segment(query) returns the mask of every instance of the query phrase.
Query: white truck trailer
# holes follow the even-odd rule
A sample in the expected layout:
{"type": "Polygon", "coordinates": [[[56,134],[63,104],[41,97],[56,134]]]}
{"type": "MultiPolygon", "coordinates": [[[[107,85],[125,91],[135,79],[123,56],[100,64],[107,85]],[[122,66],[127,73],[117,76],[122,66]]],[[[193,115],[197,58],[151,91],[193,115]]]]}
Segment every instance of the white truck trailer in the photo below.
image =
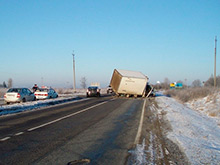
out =
{"type": "Polygon", "coordinates": [[[114,69],[110,85],[115,93],[117,94],[115,95],[125,95],[126,97],[133,96],[135,97],[140,96],[145,97],[145,93],[148,80],[148,77],[141,73],[142,72],[124,70],[120,70],[114,69]]]}

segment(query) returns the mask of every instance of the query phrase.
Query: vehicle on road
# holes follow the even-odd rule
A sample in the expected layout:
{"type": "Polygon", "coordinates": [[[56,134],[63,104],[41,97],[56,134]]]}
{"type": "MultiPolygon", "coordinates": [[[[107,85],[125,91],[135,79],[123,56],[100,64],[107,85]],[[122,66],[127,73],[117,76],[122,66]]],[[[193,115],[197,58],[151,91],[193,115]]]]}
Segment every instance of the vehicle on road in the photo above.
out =
{"type": "Polygon", "coordinates": [[[146,95],[145,93],[146,97],[155,97],[156,96],[156,92],[154,91],[154,87],[152,85],[148,84],[147,83],[146,89],[146,93],[145,91],[146,95]]]}
{"type": "Polygon", "coordinates": [[[40,88],[36,90],[34,94],[37,100],[38,98],[38,100],[41,99],[46,99],[57,98],[58,96],[57,92],[52,88],[40,88]]]}
{"type": "Polygon", "coordinates": [[[34,94],[35,93],[33,93],[27,88],[11,88],[5,93],[4,98],[4,102],[8,104],[17,102],[21,102],[32,101],[36,100],[36,98],[34,94]]]}
{"type": "Polygon", "coordinates": [[[89,88],[88,86],[87,93],[87,97],[94,96],[100,97],[102,95],[100,93],[101,89],[97,86],[90,86],[89,88]]]}
{"type": "Polygon", "coordinates": [[[111,86],[109,85],[107,88],[107,94],[113,93],[113,90],[111,86]]]}
{"type": "Polygon", "coordinates": [[[145,89],[148,81],[148,77],[141,73],[142,72],[124,70],[120,70],[114,69],[112,77],[110,84],[113,90],[118,96],[122,95],[128,97],[132,96],[136,97],[140,96],[144,97],[146,96],[145,89]]]}

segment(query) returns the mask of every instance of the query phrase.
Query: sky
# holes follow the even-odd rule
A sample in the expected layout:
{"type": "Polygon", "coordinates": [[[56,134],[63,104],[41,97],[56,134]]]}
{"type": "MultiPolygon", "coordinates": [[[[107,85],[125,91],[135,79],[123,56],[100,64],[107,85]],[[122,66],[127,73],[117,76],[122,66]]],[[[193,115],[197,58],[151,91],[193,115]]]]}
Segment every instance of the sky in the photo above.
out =
{"type": "MultiPolygon", "coordinates": [[[[139,71],[148,76],[150,83],[154,84],[158,81],[162,82],[167,78],[172,82],[181,80],[189,85],[195,80],[198,79],[205,82],[214,72],[214,58],[215,36],[220,39],[220,0],[186,0],[182,1],[176,0],[95,0],[66,0],[62,1],[58,0],[0,0],[0,83],[7,82],[9,78],[12,78],[14,87],[32,87],[34,84],[68,88],[73,87],[73,50],[75,55],[76,84],[77,88],[81,88],[80,81],[84,76],[88,87],[93,82],[99,82],[102,88],[108,86],[114,69],[122,69],[126,70],[139,71]]],[[[220,60],[218,50],[220,50],[219,41],[217,43],[217,75],[220,75],[220,60]]]]}

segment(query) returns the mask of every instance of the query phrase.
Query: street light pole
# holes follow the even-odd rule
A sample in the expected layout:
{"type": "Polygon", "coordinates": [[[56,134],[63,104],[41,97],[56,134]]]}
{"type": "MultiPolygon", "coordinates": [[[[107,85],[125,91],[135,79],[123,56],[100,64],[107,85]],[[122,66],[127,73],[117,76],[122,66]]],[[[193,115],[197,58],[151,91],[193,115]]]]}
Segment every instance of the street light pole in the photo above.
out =
{"type": "Polygon", "coordinates": [[[73,84],[74,94],[76,91],[76,87],[75,74],[75,57],[74,50],[72,54],[73,56],[73,84]]]}
{"type": "Polygon", "coordinates": [[[214,87],[216,87],[216,51],[217,39],[217,35],[215,38],[215,56],[214,61],[215,59],[214,64],[214,87]]]}

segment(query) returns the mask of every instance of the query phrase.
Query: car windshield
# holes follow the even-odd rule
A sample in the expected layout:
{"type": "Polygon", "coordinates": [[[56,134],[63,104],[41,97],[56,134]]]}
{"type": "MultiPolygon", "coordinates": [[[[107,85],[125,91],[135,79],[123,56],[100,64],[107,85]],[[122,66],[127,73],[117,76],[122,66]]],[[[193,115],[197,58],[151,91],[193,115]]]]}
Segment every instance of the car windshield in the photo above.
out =
{"type": "Polygon", "coordinates": [[[7,91],[9,93],[10,92],[14,92],[18,93],[21,92],[21,88],[12,88],[7,91]]]}
{"type": "Polygon", "coordinates": [[[96,87],[90,87],[87,89],[92,90],[96,90],[98,88],[96,87]]]}
{"type": "Polygon", "coordinates": [[[50,90],[46,88],[41,88],[36,91],[44,92],[48,92],[50,90]]]}

